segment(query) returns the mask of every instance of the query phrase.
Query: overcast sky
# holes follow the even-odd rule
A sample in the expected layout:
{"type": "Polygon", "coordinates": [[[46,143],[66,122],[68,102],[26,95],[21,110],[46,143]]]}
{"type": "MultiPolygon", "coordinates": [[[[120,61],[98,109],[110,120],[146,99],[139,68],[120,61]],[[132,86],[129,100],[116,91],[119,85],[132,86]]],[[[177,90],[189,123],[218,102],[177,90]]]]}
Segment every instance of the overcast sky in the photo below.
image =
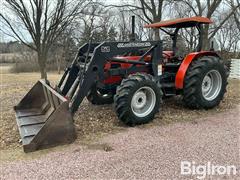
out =
{"type": "MultiPolygon", "coordinates": [[[[115,4],[130,3],[135,1],[133,0],[98,0],[104,2],[106,3],[104,4],[115,4]]],[[[16,40],[4,34],[0,31],[0,42],[5,41],[16,40]]],[[[173,17],[170,17],[174,15],[168,12],[166,15],[166,11],[164,11],[165,13],[163,15],[163,19],[168,19],[173,17]]],[[[3,25],[0,21],[0,28],[3,29],[4,29],[3,25]]],[[[2,7],[2,6],[3,1],[1,0],[0,1],[0,7],[2,7]]],[[[4,12],[4,11],[7,12],[5,11],[7,10],[2,8],[1,11],[4,12]]],[[[26,38],[30,40],[30,37],[26,35],[26,38]]],[[[221,9],[224,8],[224,5],[221,5],[221,9]]],[[[27,2],[29,0],[23,0],[27,2]]]]}

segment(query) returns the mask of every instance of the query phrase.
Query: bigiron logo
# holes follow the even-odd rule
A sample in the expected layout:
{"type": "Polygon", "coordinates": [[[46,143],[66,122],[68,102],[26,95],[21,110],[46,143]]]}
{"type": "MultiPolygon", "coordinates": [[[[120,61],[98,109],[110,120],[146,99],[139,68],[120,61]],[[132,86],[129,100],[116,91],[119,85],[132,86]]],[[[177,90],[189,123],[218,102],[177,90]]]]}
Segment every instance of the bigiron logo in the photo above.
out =
{"type": "Polygon", "coordinates": [[[232,176],[230,177],[238,175],[237,174],[237,167],[234,165],[219,165],[213,164],[210,162],[205,163],[207,164],[197,164],[193,161],[194,162],[185,161],[181,161],[181,174],[184,175],[190,175],[194,176],[198,179],[204,179],[208,176],[210,179],[214,177],[212,176],[221,176],[221,175],[225,177],[232,176]]]}
{"type": "Polygon", "coordinates": [[[147,47],[151,46],[151,43],[149,42],[131,42],[127,43],[118,43],[117,46],[118,48],[122,48],[135,47],[147,47]]]}

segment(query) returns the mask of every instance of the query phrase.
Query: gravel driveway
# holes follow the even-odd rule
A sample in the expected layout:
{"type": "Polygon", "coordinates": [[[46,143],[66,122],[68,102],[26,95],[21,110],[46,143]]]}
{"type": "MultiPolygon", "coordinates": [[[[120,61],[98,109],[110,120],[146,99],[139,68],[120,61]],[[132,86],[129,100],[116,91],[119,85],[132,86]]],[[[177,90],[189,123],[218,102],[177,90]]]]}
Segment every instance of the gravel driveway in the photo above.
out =
{"type": "MultiPolygon", "coordinates": [[[[189,161],[198,164],[205,164],[209,161],[215,165],[234,165],[239,167],[240,143],[240,113],[239,108],[212,116],[205,117],[189,122],[176,123],[168,125],[143,128],[135,127],[123,132],[107,136],[97,143],[86,147],[75,144],[64,149],[63,151],[53,152],[38,159],[17,161],[0,165],[0,179],[78,179],[82,178],[86,179],[134,179],[182,179],[191,178],[196,179],[196,176],[186,176],[180,175],[180,167],[181,161],[189,161]]],[[[239,179],[239,174],[235,176],[212,176],[213,179],[221,178],[226,179],[239,179]]]]}

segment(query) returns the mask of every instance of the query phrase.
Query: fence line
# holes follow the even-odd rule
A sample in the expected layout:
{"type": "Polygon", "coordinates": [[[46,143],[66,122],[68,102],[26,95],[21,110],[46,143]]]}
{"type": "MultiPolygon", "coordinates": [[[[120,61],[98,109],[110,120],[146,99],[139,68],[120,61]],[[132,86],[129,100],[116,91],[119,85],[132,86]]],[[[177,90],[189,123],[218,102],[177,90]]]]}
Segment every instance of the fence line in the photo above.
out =
{"type": "Polygon", "coordinates": [[[230,75],[230,78],[235,78],[240,79],[240,59],[231,59],[230,75]]]}

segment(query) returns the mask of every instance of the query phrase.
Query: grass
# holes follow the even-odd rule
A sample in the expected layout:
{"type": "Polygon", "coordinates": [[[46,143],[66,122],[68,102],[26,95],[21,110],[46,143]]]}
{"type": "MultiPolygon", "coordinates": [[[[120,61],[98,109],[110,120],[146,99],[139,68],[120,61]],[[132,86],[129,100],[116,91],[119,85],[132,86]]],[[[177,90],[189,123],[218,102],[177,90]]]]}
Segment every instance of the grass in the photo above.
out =
{"type": "MultiPolygon", "coordinates": [[[[1,73],[0,86],[1,94],[0,99],[1,105],[0,114],[1,112],[0,127],[0,153],[5,155],[0,157],[0,161],[10,160],[33,157],[37,157],[43,154],[56,150],[62,149],[62,147],[40,151],[26,155],[22,151],[21,145],[18,142],[20,138],[15,120],[15,115],[12,107],[17,104],[20,100],[39,78],[39,73],[25,73],[15,74],[1,73]]],[[[107,134],[125,130],[128,128],[120,122],[117,118],[113,108],[111,105],[95,106],[84,100],[74,117],[78,137],[75,143],[79,143],[84,145],[88,145],[107,134]]],[[[230,80],[229,83],[228,90],[222,103],[217,107],[208,111],[204,110],[191,110],[184,107],[180,97],[171,98],[164,101],[160,110],[153,122],[137,127],[140,128],[148,128],[154,126],[159,126],[178,122],[187,121],[194,122],[194,119],[209,115],[213,115],[220,112],[226,111],[235,107],[240,103],[240,94],[239,90],[240,84],[240,80],[230,80]]],[[[49,77],[50,82],[56,83],[60,76],[60,75],[50,72],[49,77]]]]}
{"type": "Polygon", "coordinates": [[[12,64],[6,64],[8,63],[1,64],[0,62],[0,73],[2,74],[9,73],[10,69],[12,68],[12,64]]]}

